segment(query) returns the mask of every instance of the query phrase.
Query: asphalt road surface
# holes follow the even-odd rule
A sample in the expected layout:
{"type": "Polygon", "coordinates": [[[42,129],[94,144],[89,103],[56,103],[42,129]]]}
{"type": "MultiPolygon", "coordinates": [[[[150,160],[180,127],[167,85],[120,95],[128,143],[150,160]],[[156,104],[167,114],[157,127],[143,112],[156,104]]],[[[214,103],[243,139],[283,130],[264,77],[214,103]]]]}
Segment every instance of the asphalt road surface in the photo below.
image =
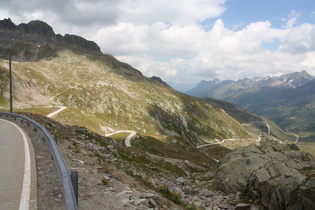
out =
{"type": "Polygon", "coordinates": [[[32,149],[30,153],[30,143],[29,139],[22,129],[16,125],[8,121],[0,119],[0,209],[34,209],[29,205],[33,206],[36,205],[36,197],[33,201],[31,194],[34,194],[34,187],[31,187],[31,183],[35,180],[33,180],[34,174],[32,174],[32,169],[34,169],[34,163],[31,163],[33,154],[32,149]]]}

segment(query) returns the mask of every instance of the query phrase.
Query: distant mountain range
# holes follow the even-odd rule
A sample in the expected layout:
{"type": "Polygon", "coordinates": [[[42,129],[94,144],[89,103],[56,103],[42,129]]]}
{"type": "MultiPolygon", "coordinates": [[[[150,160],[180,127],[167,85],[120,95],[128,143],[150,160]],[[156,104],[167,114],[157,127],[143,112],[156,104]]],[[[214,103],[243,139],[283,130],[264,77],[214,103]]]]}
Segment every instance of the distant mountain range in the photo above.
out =
{"type": "Polygon", "coordinates": [[[186,92],[187,94],[203,98],[207,97],[219,99],[232,102],[252,113],[266,117],[274,121],[284,129],[288,129],[293,132],[299,133],[301,139],[310,141],[314,140],[315,134],[315,81],[314,77],[304,70],[305,71],[291,73],[276,77],[264,77],[248,79],[243,79],[235,81],[229,80],[221,81],[217,79],[210,81],[202,81],[194,88],[186,92]]]}
{"type": "Polygon", "coordinates": [[[185,92],[193,88],[197,85],[198,85],[198,83],[194,83],[190,84],[182,83],[172,82],[168,82],[169,85],[176,90],[184,93],[185,92]]]}

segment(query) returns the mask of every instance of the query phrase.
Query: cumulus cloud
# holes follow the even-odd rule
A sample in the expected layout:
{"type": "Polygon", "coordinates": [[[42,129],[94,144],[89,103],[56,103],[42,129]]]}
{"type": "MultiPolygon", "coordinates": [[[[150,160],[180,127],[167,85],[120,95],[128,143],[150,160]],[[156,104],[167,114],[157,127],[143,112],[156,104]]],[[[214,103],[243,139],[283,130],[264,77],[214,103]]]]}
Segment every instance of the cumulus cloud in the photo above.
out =
{"type": "Polygon", "coordinates": [[[93,37],[94,40],[101,45],[103,50],[114,54],[118,56],[125,55],[143,55],[145,54],[160,57],[188,57],[197,52],[200,47],[202,37],[205,32],[199,25],[179,26],[175,26],[161,22],[157,22],[151,25],[134,25],[130,23],[120,23],[116,25],[99,30],[93,37]]]}
{"type": "Polygon", "coordinates": [[[315,51],[315,25],[313,24],[303,24],[290,30],[283,40],[283,44],[280,49],[283,53],[284,52],[295,54],[301,54],[309,52],[315,51]]]}
{"type": "MultiPolygon", "coordinates": [[[[191,50],[189,53],[192,57],[188,58],[182,57],[171,59],[166,62],[157,60],[161,54],[157,57],[151,56],[134,62],[135,58],[127,56],[117,57],[131,63],[142,71],[147,76],[157,75],[168,81],[176,81],[183,75],[189,75],[186,79],[182,78],[184,82],[195,82],[204,79],[211,79],[215,78],[226,79],[238,79],[248,77],[274,75],[280,72],[285,73],[306,69],[312,73],[314,70],[314,53],[309,53],[315,51],[314,46],[315,42],[313,28],[315,25],[309,24],[304,24],[298,27],[287,29],[274,29],[269,21],[252,23],[241,30],[235,31],[226,28],[222,20],[218,18],[211,30],[206,31],[199,28],[190,38],[195,42],[184,46],[191,50]],[[263,48],[263,43],[269,43],[279,39],[282,44],[278,51],[273,51],[263,48]],[[195,41],[192,37],[198,37],[195,41]],[[303,46],[303,51],[299,50],[303,46]],[[300,51],[300,55],[295,54],[300,51]],[[307,57],[304,56],[307,52],[307,57]]],[[[160,36],[158,33],[164,30],[158,31],[156,36],[160,36]]],[[[151,39],[152,43],[158,39],[151,39]]],[[[183,43],[184,38],[178,43],[183,43]]],[[[184,33],[184,27],[180,33],[184,33]]],[[[164,41],[156,43],[166,43],[164,41]]],[[[176,47],[173,49],[180,49],[176,47]]]]}
{"type": "Polygon", "coordinates": [[[185,25],[206,20],[208,18],[215,17],[223,13],[225,9],[224,6],[225,0],[197,0],[193,1],[189,0],[175,0],[171,1],[165,0],[154,1],[140,0],[135,1],[133,0],[125,0],[123,4],[121,4],[120,8],[122,12],[120,19],[122,21],[128,21],[137,24],[152,24],[159,21],[168,22],[178,25],[185,25]]]}
{"type": "Polygon", "coordinates": [[[208,18],[215,17],[222,14],[225,10],[224,5],[225,0],[197,0],[193,1],[189,0],[174,0],[170,2],[166,0],[153,1],[141,0],[92,0],[88,1],[84,0],[22,0],[2,0],[0,3],[0,7],[11,12],[11,14],[17,14],[23,19],[27,19],[31,17],[43,17],[38,13],[44,13],[48,12],[53,15],[53,18],[48,16],[44,17],[47,20],[58,21],[78,26],[96,25],[105,26],[123,22],[132,23],[136,25],[140,24],[152,24],[159,21],[182,25],[203,21],[208,18]]]}
{"type": "Polygon", "coordinates": [[[67,23],[75,25],[85,25],[99,23],[104,24],[109,24],[114,23],[118,15],[117,4],[121,1],[103,0],[93,0],[89,1],[79,0],[53,0],[55,1],[47,0],[2,0],[0,4],[1,7],[6,9],[12,13],[13,15],[16,14],[22,19],[27,19],[38,16],[37,14],[43,13],[41,14],[49,13],[49,15],[43,16],[41,15],[42,18],[50,20],[54,18],[61,23],[67,23]],[[49,16],[52,15],[53,17],[49,16]]]}
{"type": "Polygon", "coordinates": [[[274,28],[270,21],[259,21],[248,24],[240,23],[236,24],[230,29],[224,26],[224,20],[218,18],[225,12],[225,0],[175,0],[171,1],[163,0],[156,1],[138,0],[47,0],[0,0],[0,18],[10,17],[15,23],[28,22],[35,19],[39,19],[45,21],[53,27],[56,33],[66,34],[64,33],[76,34],[96,42],[101,48],[104,53],[112,54],[120,60],[128,63],[140,70],[147,76],[158,76],[167,81],[173,81],[187,83],[194,83],[204,79],[237,79],[247,77],[273,75],[306,69],[311,73],[315,74],[315,24],[298,24],[302,13],[292,10],[287,18],[283,19],[284,23],[281,28],[274,28]],[[278,50],[270,50],[263,47],[267,44],[280,43],[278,50]],[[203,24],[207,20],[207,26],[203,24]]]}
{"type": "Polygon", "coordinates": [[[101,29],[97,32],[93,38],[101,47],[103,51],[109,52],[115,55],[124,55],[141,54],[146,53],[149,49],[147,43],[148,39],[147,35],[149,28],[147,25],[136,26],[130,23],[119,23],[119,24],[101,29]]]}

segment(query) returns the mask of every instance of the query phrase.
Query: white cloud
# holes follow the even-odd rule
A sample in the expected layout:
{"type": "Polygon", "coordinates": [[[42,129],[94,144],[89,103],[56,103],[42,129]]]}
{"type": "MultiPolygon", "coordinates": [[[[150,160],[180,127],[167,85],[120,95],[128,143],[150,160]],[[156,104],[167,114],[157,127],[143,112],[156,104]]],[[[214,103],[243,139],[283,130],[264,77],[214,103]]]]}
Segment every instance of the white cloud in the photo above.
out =
{"type": "MultiPolygon", "coordinates": [[[[125,56],[119,58],[132,64],[146,75],[151,76],[155,75],[161,77],[167,81],[177,81],[181,77],[183,82],[199,81],[203,79],[211,79],[215,78],[226,79],[238,79],[248,77],[274,75],[280,72],[287,73],[294,71],[299,71],[305,69],[313,73],[315,65],[313,61],[314,53],[309,53],[315,51],[314,46],[315,45],[313,28],[315,25],[306,24],[290,29],[274,29],[269,21],[252,23],[247,26],[243,29],[235,32],[224,27],[224,22],[218,19],[211,30],[207,32],[197,27],[192,36],[188,36],[187,43],[189,43],[189,38],[195,41],[194,44],[184,46],[192,46],[189,54],[193,55],[192,58],[181,57],[164,62],[158,60],[162,53],[156,57],[150,56],[140,61],[133,62],[134,57],[125,56]],[[282,45],[279,50],[274,52],[263,48],[263,43],[273,42],[276,39],[282,41],[282,45]],[[298,52],[301,46],[308,49],[297,55],[292,52],[298,52]],[[186,78],[181,76],[186,74],[186,78]],[[196,41],[192,38],[197,37],[196,41]]],[[[160,40],[152,37],[150,41],[161,45],[166,44],[165,40],[160,40]]],[[[159,32],[164,33],[172,28],[165,28],[158,30],[155,36],[160,37],[159,32]]],[[[177,42],[182,44],[184,39],[182,39],[177,42]]],[[[173,33],[170,37],[176,37],[173,33]]],[[[181,48],[175,47],[173,48],[178,50],[181,48]]],[[[182,33],[185,33],[182,27],[182,33]]]]}
{"type": "Polygon", "coordinates": [[[295,54],[301,54],[306,53],[311,51],[315,51],[315,25],[313,24],[303,24],[290,30],[288,34],[284,37],[283,44],[280,49],[281,51],[290,53],[295,54]]]}
{"type": "Polygon", "coordinates": [[[222,19],[216,19],[225,12],[224,0],[175,0],[171,1],[161,0],[156,1],[138,0],[93,0],[89,1],[79,0],[1,0],[0,5],[0,18],[10,17],[15,23],[28,22],[34,19],[40,19],[45,21],[53,27],[56,33],[66,34],[64,33],[76,34],[96,42],[101,48],[103,52],[112,54],[122,61],[130,64],[141,71],[147,76],[158,76],[167,81],[197,82],[203,79],[213,79],[217,77],[221,79],[237,79],[247,77],[273,75],[281,72],[286,73],[306,69],[311,73],[315,74],[315,24],[298,24],[301,13],[293,10],[284,21],[283,27],[279,29],[272,27],[271,21],[255,22],[245,26],[241,23],[234,26],[232,31],[225,27],[222,19]],[[277,51],[271,51],[264,48],[264,43],[274,43],[279,41],[281,45],[277,51]],[[206,20],[212,28],[199,24],[206,20]]]}
{"type": "Polygon", "coordinates": [[[201,26],[195,25],[190,25],[181,27],[160,22],[157,22],[151,25],[134,25],[130,23],[120,23],[116,25],[104,28],[99,30],[92,39],[99,43],[104,52],[109,52],[118,56],[123,55],[143,55],[145,54],[160,57],[187,57],[191,56],[199,50],[203,34],[205,33],[201,26]]]}
{"type": "Polygon", "coordinates": [[[314,74],[315,72],[315,52],[309,52],[305,54],[304,58],[301,63],[301,67],[302,65],[305,69],[309,69],[311,66],[312,68],[311,72],[312,71],[314,74]]]}
{"type": "Polygon", "coordinates": [[[152,24],[160,21],[167,22],[178,25],[184,25],[202,21],[212,17],[216,17],[224,12],[225,8],[224,7],[225,0],[193,0],[195,1],[187,0],[175,0],[171,1],[165,0],[154,1],[140,0],[124,0],[122,4],[120,4],[120,10],[122,13],[120,16],[120,21],[126,21],[131,22],[135,24],[152,24]]]}
{"type": "Polygon", "coordinates": [[[124,55],[141,54],[147,52],[149,48],[146,43],[148,38],[146,35],[148,30],[148,26],[144,25],[140,26],[136,26],[130,23],[119,23],[119,24],[101,29],[91,38],[95,41],[100,45],[103,51],[108,52],[115,55],[124,55]]]}
{"type": "Polygon", "coordinates": [[[298,19],[301,15],[301,12],[298,12],[294,10],[292,10],[289,14],[287,19],[282,19],[287,22],[285,23],[286,24],[281,27],[289,29],[291,28],[295,25],[297,24],[298,20],[298,19]]]}
{"type": "MultiPolygon", "coordinates": [[[[43,18],[43,21],[59,22],[59,24],[67,24],[70,28],[74,25],[84,27],[93,26],[104,27],[121,23],[131,23],[135,25],[151,25],[157,22],[165,22],[183,26],[187,24],[197,23],[222,14],[225,9],[224,4],[226,0],[175,0],[171,1],[165,0],[154,1],[140,0],[91,0],[89,1],[83,0],[6,0],[1,0],[0,7],[7,11],[12,15],[17,14],[23,22],[27,22],[31,21],[33,17],[43,18]],[[49,15],[43,16],[47,11],[49,15]],[[49,17],[52,13],[53,17],[49,17]]],[[[59,33],[67,33],[63,31],[59,33]]]]}

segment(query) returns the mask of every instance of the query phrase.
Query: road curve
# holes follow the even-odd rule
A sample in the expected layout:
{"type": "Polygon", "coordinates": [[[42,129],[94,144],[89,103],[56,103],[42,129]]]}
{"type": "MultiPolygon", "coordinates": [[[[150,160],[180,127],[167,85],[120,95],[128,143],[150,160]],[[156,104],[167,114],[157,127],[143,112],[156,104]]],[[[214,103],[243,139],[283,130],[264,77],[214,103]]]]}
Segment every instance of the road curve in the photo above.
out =
{"type": "Polygon", "coordinates": [[[268,129],[268,135],[272,137],[274,141],[275,140],[276,142],[276,138],[271,135],[271,132],[269,124],[265,121],[261,121],[266,124],[268,129]]]}
{"type": "Polygon", "coordinates": [[[119,133],[123,133],[124,132],[131,133],[126,137],[125,141],[125,145],[128,147],[131,147],[131,141],[135,136],[137,133],[137,132],[129,130],[120,130],[113,133],[107,134],[105,134],[105,138],[106,137],[119,133]]]}
{"type": "Polygon", "coordinates": [[[56,116],[57,114],[66,109],[68,108],[64,106],[57,106],[55,107],[59,107],[59,109],[47,115],[47,117],[52,118],[56,116]]]}
{"type": "Polygon", "coordinates": [[[289,131],[289,129],[286,129],[287,133],[289,133],[293,134],[296,138],[294,144],[295,142],[295,144],[299,142],[299,136],[298,135],[294,133],[289,131]]]}
{"type": "Polygon", "coordinates": [[[131,140],[133,139],[136,134],[136,132],[134,131],[130,131],[130,136],[129,134],[125,140],[125,144],[127,147],[131,147],[131,140]]]}
{"type": "MultiPolygon", "coordinates": [[[[34,162],[34,154],[31,155],[29,144],[29,140],[27,136],[23,130],[18,126],[11,122],[1,119],[0,120],[0,192],[0,209],[13,209],[28,210],[30,207],[30,203],[35,203],[31,199],[31,193],[34,194],[34,175],[32,175],[32,170],[34,162]]],[[[33,204],[31,208],[32,209],[34,208],[33,204]]]]}
{"type": "Polygon", "coordinates": [[[257,142],[261,141],[261,137],[259,135],[257,139],[224,139],[221,141],[217,143],[213,143],[205,144],[197,146],[197,148],[200,148],[212,145],[217,145],[222,144],[226,141],[236,141],[245,140],[249,141],[247,140],[253,141],[257,141],[257,142]]]}

